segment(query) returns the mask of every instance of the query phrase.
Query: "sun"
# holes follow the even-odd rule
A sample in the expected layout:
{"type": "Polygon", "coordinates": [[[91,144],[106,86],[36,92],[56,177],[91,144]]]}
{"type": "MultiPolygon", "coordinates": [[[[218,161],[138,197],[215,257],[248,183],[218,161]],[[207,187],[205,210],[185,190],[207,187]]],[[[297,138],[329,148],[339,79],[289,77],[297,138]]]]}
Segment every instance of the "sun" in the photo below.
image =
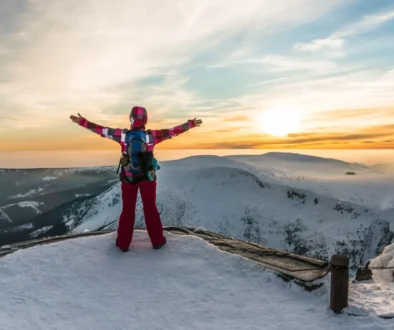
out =
{"type": "Polygon", "coordinates": [[[268,134],[279,137],[284,137],[291,133],[297,132],[300,130],[301,120],[301,113],[298,109],[282,108],[275,108],[263,112],[259,117],[258,125],[262,131],[268,134]]]}

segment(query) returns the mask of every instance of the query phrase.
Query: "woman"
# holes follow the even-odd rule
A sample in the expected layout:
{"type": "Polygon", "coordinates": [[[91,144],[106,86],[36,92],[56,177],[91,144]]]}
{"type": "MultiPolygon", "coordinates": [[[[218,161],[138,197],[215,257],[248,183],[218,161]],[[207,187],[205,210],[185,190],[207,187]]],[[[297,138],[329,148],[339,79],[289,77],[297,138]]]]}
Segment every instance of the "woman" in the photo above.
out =
{"type": "MultiPolygon", "coordinates": [[[[147,231],[154,249],[159,249],[166,244],[166,239],[163,233],[163,229],[159,213],[156,206],[156,175],[153,179],[144,178],[135,182],[131,182],[123,168],[120,176],[123,204],[117,232],[116,245],[120,250],[124,252],[128,251],[133,235],[135,219],[135,213],[138,190],[140,189],[141,198],[142,200],[147,231]]],[[[153,152],[155,145],[167,139],[174,137],[202,124],[202,121],[198,119],[189,120],[185,123],[170,129],[152,130],[146,130],[145,126],[148,121],[148,115],[146,109],[140,106],[134,106],[130,113],[131,130],[136,130],[144,133],[147,150],[153,152]]],[[[89,121],[79,114],[77,116],[71,115],[70,118],[73,122],[101,136],[114,140],[120,144],[122,154],[127,152],[127,145],[126,136],[129,130],[125,129],[104,127],[89,121]]]]}

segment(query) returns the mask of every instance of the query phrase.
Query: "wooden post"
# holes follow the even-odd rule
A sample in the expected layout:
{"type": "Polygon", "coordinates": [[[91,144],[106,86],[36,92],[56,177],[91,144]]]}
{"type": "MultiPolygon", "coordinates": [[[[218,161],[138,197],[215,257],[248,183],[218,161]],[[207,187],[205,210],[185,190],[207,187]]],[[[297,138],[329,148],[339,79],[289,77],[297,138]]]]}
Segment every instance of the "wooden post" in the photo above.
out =
{"type": "Polygon", "coordinates": [[[335,313],[339,313],[348,306],[348,300],[349,278],[349,258],[345,256],[339,255],[333,255],[331,259],[331,286],[330,303],[330,307],[335,313]]]}

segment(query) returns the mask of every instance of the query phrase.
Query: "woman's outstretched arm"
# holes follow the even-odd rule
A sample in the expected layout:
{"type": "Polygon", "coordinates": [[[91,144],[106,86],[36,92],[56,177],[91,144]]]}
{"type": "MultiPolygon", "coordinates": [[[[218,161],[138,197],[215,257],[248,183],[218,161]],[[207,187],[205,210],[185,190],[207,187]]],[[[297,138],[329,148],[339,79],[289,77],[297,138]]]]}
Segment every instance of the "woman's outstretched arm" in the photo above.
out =
{"type": "Polygon", "coordinates": [[[165,140],[170,139],[179,135],[187,131],[192,128],[199,126],[202,124],[202,120],[198,119],[194,119],[192,120],[188,120],[187,122],[169,129],[149,130],[153,137],[155,145],[165,140]]]}
{"type": "Polygon", "coordinates": [[[71,115],[70,118],[73,122],[99,135],[102,137],[105,137],[115,141],[121,144],[121,140],[124,129],[116,128],[105,127],[94,123],[89,121],[78,113],[78,116],[71,115]]]}

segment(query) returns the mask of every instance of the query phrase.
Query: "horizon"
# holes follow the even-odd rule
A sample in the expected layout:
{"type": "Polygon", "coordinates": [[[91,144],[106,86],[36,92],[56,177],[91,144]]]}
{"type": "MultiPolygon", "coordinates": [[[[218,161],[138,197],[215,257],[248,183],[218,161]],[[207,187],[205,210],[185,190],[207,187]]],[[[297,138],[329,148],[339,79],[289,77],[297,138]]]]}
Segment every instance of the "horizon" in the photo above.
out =
{"type": "MultiPolygon", "coordinates": [[[[211,149],[207,150],[201,149],[176,149],[172,150],[156,148],[155,155],[159,162],[173,161],[195,156],[216,156],[220,157],[235,156],[260,156],[271,153],[282,153],[295,154],[330,159],[369,166],[384,165],[392,165],[394,169],[394,154],[391,150],[371,149],[341,150],[332,149],[332,150],[307,149],[303,150],[275,149],[211,149]]],[[[0,169],[44,169],[67,168],[104,167],[118,166],[119,156],[118,150],[114,149],[112,150],[68,150],[55,152],[50,150],[34,151],[3,151],[7,156],[0,159],[0,169]],[[21,165],[27,163],[31,165],[28,167],[21,165]]]]}
{"type": "Polygon", "coordinates": [[[112,141],[103,139],[72,123],[68,117],[80,113],[90,121],[113,128],[127,128],[129,112],[133,105],[145,105],[149,114],[149,129],[170,128],[195,117],[203,119],[203,125],[159,145],[159,150],[228,150],[257,150],[278,149],[290,152],[300,150],[346,150],[394,150],[394,61],[394,2],[387,0],[334,0],[322,3],[310,0],[279,0],[274,3],[263,0],[248,0],[230,5],[224,1],[169,1],[159,4],[152,0],[142,2],[121,0],[115,5],[103,0],[85,3],[75,0],[64,2],[19,0],[0,2],[0,126],[1,136],[0,151],[56,151],[99,150],[111,152],[119,147],[112,141]],[[158,8],[155,15],[151,8],[158,8]]]}

